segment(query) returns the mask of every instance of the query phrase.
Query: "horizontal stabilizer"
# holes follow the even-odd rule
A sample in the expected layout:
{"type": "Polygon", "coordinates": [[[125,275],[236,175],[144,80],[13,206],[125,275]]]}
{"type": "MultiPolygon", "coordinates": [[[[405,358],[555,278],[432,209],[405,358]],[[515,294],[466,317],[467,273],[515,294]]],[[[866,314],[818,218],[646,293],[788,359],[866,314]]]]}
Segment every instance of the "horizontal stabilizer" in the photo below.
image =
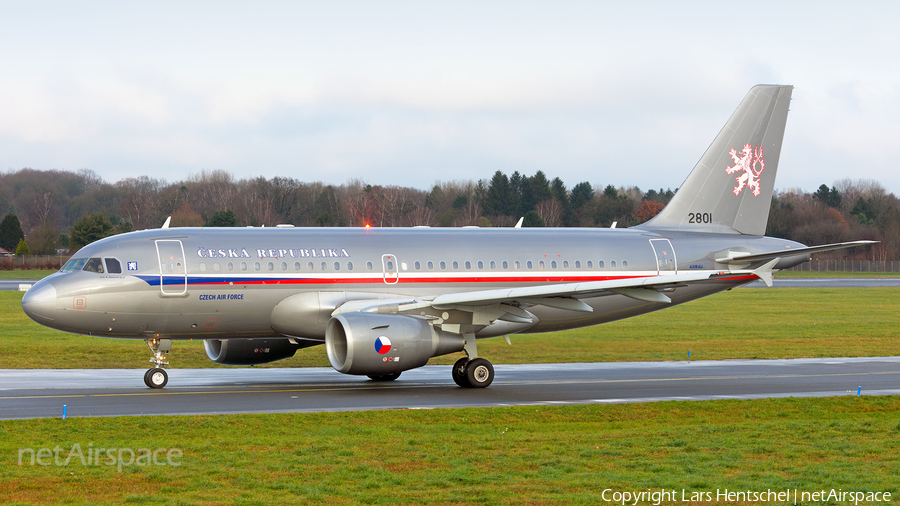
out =
{"type": "Polygon", "coordinates": [[[718,263],[750,263],[758,261],[815,253],[835,250],[873,244],[879,241],[864,240],[831,244],[793,249],[788,249],[757,254],[751,253],[733,252],[727,256],[713,259],[718,263]]]}

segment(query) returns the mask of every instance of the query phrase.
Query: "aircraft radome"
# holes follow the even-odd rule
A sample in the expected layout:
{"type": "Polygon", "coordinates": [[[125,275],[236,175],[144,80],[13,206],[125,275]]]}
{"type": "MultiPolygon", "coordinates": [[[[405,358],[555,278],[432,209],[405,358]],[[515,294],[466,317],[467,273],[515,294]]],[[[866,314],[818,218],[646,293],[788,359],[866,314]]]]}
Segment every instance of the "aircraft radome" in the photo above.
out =
{"type": "Polygon", "coordinates": [[[375,381],[396,379],[402,372],[425,365],[433,357],[463,351],[467,354],[451,368],[453,380],[462,387],[487,387],[494,378],[493,366],[477,352],[478,339],[521,333],[537,333],[594,325],[662,309],[761,279],[771,286],[773,272],[807,261],[811,253],[871,243],[864,241],[808,247],[798,243],[764,236],[790,100],[792,86],[753,86],[664,210],[649,222],[628,229],[418,228],[297,228],[288,225],[266,228],[167,228],[132,232],[97,241],[76,252],[60,271],[36,283],[22,298],[23,310],[37,323],[63,331],[103,337],[145,340],[154,355],[144,381],[150,388],[162,388],[169,381],[165,368],[173,340],[202,339],[209,358],[220,364],[243,365],[264,363],[291,357],[300,348],[324,344],[331,364],[340,373],[366,375],[375,381]]]}

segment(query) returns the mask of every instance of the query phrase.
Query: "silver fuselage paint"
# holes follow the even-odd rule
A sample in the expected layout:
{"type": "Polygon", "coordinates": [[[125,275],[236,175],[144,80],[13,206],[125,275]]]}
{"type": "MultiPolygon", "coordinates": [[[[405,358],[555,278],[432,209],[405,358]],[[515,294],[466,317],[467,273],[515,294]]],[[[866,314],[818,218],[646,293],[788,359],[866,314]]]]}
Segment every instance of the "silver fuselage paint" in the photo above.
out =
{"type": "MultiPolygon", "coordinates": [[[[41,324],[64,331],[116,338],[227,339],[285,336],[272,328],[273,309],[288,297],[309,292],[309,297],[338,304],[345,299],[405,296],[428,296],[512,287],[656,276],[672,272],[729,270],[712,259],[728,250],[754,253],[785,249],[786,254],[777,267],[786,268],[806,260],[808,255],[788,256],[790,249],[803,246],[791,241],[751,235],[669,232],[664,235],[639,229],[353,228],[176,228],[139,231],[107,238],[82,248],[72,258],[117,258],[123,271],[119,274],[78,271],[53,274],[34,285],[22,301],[27,314],[41,324]],[[673,264],[661,268],[658,258],[674,258],[673,264]]],[[[668,294],[673,304],[662,304],[613,295],[581,299],[595,310],[591,314],[538,305],[526,308],[540,320],[524,332],[544,332],[593,325],[661,309],[754,281],[754,275],[745,275],[677,287],[668,294]]],[[[327,311],[310,317],[309,332],[294,337],[321,340],[329,316],[327,311]]]]}

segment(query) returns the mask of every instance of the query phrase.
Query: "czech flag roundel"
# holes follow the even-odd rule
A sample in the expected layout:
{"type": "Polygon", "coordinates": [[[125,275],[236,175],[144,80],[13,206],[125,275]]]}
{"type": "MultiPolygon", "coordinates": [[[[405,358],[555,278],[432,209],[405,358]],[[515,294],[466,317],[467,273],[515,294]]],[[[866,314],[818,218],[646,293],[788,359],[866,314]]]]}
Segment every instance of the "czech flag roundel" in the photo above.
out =
{"type": "Polygon", "coordinates": [[[386,336],[382,336],[377,338],[375,342],[375,349],[377,353],[381,354],[385,354],[389,352],[391,348],[391,341],[386,336]]]}

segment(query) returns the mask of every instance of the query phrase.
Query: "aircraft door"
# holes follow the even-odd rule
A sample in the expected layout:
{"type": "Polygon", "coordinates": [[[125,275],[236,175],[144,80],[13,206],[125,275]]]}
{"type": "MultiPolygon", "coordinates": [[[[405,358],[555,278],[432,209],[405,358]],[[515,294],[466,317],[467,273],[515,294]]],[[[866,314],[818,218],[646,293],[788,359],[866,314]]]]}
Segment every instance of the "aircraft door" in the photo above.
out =
{"type": "Polygon", "coordinates": [[[399,280],[399,263],[395,255],[389,254],[382,255],[383,273],[383,279],[386,284],[396,284],[399,280]]]}
{"type": "Polygon", "coordinates": [[[657,258],[658,270],[658,275],[672,275],[677,274],[677,263],[674,250],[669,239],[651,239],[650,242],[657,258]]]}
{"type": "Polygon", "coordinates": [[[156,243],[160,268],[160,286],[162,295],[184,295],[186,292],[187,278],[186,274],[185,257],[181,240],[157,240],[156,243]]]}

